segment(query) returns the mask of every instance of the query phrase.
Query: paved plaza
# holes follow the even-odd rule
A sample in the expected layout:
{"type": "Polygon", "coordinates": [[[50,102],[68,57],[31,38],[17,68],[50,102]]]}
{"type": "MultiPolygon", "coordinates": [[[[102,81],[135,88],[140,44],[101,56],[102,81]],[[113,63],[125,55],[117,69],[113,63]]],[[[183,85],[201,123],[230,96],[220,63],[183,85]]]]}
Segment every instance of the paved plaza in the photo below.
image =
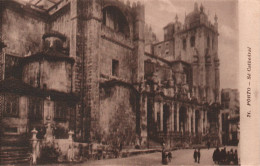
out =
{"type": "MultiPolygon", "coordinates": [[[[82,166],[85,165],[121,165],[119,166],[128,165],[162,165],[161,162],[161,155],[160,151],[155,153],[145,154],[135,156],[127,157],[129,158],[111,159],[103,160],[91,161],[87,161],[78,165],[82,166]]],[[[214,165],[214,162],[212,161],[212,157],[214,150],[213,148],[208,149],[201,149],[201,157],[200,162],[199,164],[194,162],[193,155],[194,150],[192,149],[185,149],[172,151],[173,157],[172,161],[167,165],[214,165]]],[[[227,147],[227,150],[230,150],[231,148],[236,149],[236,147],[227,147]]]]}

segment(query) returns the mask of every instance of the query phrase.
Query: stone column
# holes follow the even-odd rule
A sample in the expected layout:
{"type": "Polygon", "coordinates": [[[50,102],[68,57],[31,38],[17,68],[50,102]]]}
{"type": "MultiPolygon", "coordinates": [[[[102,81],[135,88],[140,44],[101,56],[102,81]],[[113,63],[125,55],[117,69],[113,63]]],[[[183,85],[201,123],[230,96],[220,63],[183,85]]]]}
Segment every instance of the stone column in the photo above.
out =
{"type": "Polygon", "coordinates": [[[135,70],[133,73],[133,82],[135,83],[139,83],[143,81],[144,79],[144,62],[145,44],[145,36],[144,32],[145,22],[145,13],[144,4],[143,6],[140,2],[133,6],[134,10],[133,14],[134,18],[133,23],[134,21],[134,32],[133,41],[134,46],[133,53],[134,58],[132,60],[132,66],[133,66],[135,70]]]}
{"type": "Polygon", "coordinates": [[[163,131],[163,104],[161,101],[160,106],[160,131],[163,131]]]}
{"type": "Polygon", "coordinates": [[[171,127],[172,125],[172,130],[174,133],[174,125],[175,121],[174,120],[174,106],[173,102],[171,106],[172,110],[171,108],[172,113],[171,111],[172,117],[172,122],[171,127]]]}
{"type": "Polygon", "coordinates": [[[208,133],[208,126],[207,115],[207,111],[205,111],[205,132],[208,133]]]}
{"type": "Polygon", "coordinates": [[[219,134],[220,145],[222,145],[223,140],[222,139],[222,122],[221,124],[222,120],[222,113],[220,113],[218,118],[219,120],[218,125],[219,123],[219,132],[218,130],[219,134]]]}
{"type": "Polygon", "coordinates": [[[141,139],[142,137],[141,141],[142,139],[141,145],[145,145],[147,142],[147,96],[143,94],[141,98],[142,102],[141,100],[140,111],[140,118],[141,122],[140,120],[141,128],[141,139]]]}
{"type": "Polygon", "coordinates": [[[157,120],[157,115],[158,107],[159,107],[157,102],[154,102],[154,120],[156,124],[157,120]]]}
{"type": "Polygon", "coordinates": [[[200,132],[203,133],[203,111],[200,111],[200,132]]]}
{"type": "Polygon", "coordinates": [[[177,123],[177,132],[179,132],[179,104],[177,104],[177,119],[176,117],[177,123]]]}
{"type": "Polygon", "coordinates": [[[185,125],[185,131],[183,132],[188,132],[189,130],[189,110],[190,109],[186,108],[186,112],[185,125]]]}
{"type": "Polygon", "coordinates": [[[188,112],[189,117],[188,115],[189,119],[189,133],[191,133],[191,115],[192,111],[190,107],[189,110],[189,114],[188,112]]]}
{"type": "Polygon", "coordinates": [[[192,113],[193,121],[193,133],[195,134],[196,129],[195,128],[195,111],[196,110],[192,109],[192,113]]]}

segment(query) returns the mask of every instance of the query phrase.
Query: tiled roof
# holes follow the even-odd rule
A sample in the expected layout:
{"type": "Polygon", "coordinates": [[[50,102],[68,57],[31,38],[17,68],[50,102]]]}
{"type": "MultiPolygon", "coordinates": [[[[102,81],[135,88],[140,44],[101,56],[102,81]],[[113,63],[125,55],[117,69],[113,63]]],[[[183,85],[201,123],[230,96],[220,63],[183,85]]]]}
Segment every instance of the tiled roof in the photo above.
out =
{"type": "Polygon", "coordinates": [[[71,63],[74,63],[75,61],[74,59],[65,54],[60,52],[61,51],[50,50],[45,51],[39,52],[30,56],[24,57],[22,61],[25,63],[29,61],[32,61],[44,59],[56,61],[67,61],[71,63]]]}
{"type": "Polygon", "coordinates": [[[25,83],[21,80],[14,78],[11,78],[0,81],[0,94],[1,92],[8,93],[14,93],[22,95],[31,96],[36,96],[45,98],[49,96],[52,98],[50,99],[59,100],[68,100],[77,101],[78,99],[78,98],[75,94],[71,93],[57,92],[59,91],[51,90],[45,90],[38,88],[32,87],[32,86],[25,83]]]}

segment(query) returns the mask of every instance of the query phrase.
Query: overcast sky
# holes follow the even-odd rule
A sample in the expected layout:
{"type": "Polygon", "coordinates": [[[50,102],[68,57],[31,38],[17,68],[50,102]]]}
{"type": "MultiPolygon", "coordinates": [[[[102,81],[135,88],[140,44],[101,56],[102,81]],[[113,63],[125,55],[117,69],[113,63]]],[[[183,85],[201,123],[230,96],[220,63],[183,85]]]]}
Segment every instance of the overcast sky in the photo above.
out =
{"type": "Polygon", "coordinates": [[[143,0],[145,4],[145,19],[147,24],[151,25],[152,29],[156,34],[160,41],[163,39],[163,27],[168,23],[174,21],[177,13],[180,22],[184,23],[185,12],[187,14],[194,10],[194,4],[196,1],[199,5],[202,3],[204,7],[206,13],[209,14],[209,18],[213,24],[215,13],[216,13],[218,17],[219,27],[219,50],[218,54],[220,59],[220,88],[238,88],[238,65],[239,61],[238,54],[238,15],[237,11],[238,7],[238,4],[236,0],[177,0],[143,0]]]}

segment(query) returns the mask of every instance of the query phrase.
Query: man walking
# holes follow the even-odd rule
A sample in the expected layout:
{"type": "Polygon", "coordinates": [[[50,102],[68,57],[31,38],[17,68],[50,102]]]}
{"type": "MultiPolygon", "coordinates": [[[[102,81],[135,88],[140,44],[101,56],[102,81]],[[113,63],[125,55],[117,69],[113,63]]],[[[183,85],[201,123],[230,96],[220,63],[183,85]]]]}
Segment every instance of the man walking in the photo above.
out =
{"type": "Polygon", "coordinates": [[[200,149],[199,147],[197,154],[198,159],[198,163],[200,163],[200,149]]]}
{"type": "Polygon", "coordinates": [[[194,150],[193,158],[194,156],[194,161],[197,162],[197,155],[198,157],[197,149],[194,150]]]}

